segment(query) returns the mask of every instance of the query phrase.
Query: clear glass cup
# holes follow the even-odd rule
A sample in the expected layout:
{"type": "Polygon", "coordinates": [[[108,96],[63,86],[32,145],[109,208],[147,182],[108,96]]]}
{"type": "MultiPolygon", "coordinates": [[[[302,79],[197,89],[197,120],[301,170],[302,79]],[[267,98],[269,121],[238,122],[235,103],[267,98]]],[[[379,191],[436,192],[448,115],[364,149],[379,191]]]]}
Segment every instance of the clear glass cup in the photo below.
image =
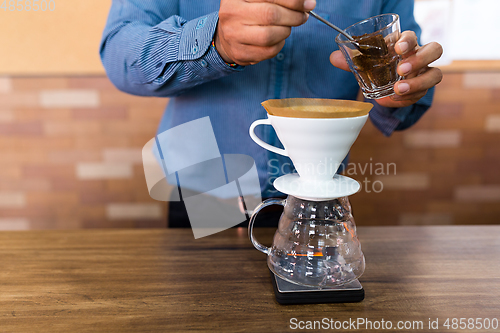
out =
{"type": "Polygon", "coordinates": [[[268,199],[258,206],[253,212],[249,225],[249,236],[254,246],[260,251],[268,254],[267,263],[271,271],[286,281],[296,284],[323,288],[343,285],[353,281],[363,274],[365,267],[365,259],[356,232],[356,227],[348,198],[344,197],[325,201],[313,201],[301,199],[290,195],[285,199],[268,199]],[[256,216],[262,208],[273,204],[285,206],[271,247],[267,247],[259,243],[253,235],[253,229],[256,216]]]}
{"type": "Polygon", "coordinates": [[[341,34],[336,37],[336,41],[346,60],[351,70],[354,74],[365,97],[369,99],[376,99],[393,95],[394,93],[394,84],[402,78],[397,72],[397,66],[400,60],[400,56],[394,50],[395,43],[400,39],[401,31],[399,17],[397,14],[384,14],[375,16],[354,24],[344,30],[356,40],[359,45],[369,45],[377,47],[380,52],[363,52],[359,50],[357,45],[341,34]]]}

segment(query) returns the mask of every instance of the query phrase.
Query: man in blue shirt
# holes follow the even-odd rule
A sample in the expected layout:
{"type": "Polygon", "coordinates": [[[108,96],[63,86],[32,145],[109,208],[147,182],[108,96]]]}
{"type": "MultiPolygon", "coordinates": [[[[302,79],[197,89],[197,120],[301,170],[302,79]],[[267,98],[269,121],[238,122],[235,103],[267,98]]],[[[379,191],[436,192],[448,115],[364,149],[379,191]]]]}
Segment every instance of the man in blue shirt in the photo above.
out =
{"type": "MultiPolygon", "coordinates": [[[[276,166],[290,163],[285,157],[274,155],[255,144],[248,135],[250,124],[257,119],[266,118],[266,112],[259,104],[267,99],[299,97],[304,98],[356,99],[359,87],[343,58],[334,40],[337,35],[330,28],[316,20],[308,20],[307,11],[314,9],[316,13],[342,28],[374,15],[391,12],[399,14],[403,32],[395,50],[404,57],[397,71],[406,78],[395,85],[396,95],[373,101],[374,107],[370,113],[371,122],[387,137],[395,130],[406,129],[417,121],[431,105],[434,85],[440,82],[442,76],[440,70],[427,66],[442,55],[441,45],[433,43],[420,47],[416,41],[420,30],[413,17],[413,0],[322,0],[264,0],[169,0],[161,1],[139,0],[114,0],[111,8],[101,44],[101,57],[110,80],[122,91],[141,96],[171,97],[159,127],[159,133],[181,124],[204,117],[209,116],[221,154],[244,154],[254,158],[259,176],[263,198],[275,196],[272,180],[288,170],[276,171],[276,166]]],[[[260,138],[272,144],[280,145],[276,135],[268,126],[261,126],[260,138]]]]}

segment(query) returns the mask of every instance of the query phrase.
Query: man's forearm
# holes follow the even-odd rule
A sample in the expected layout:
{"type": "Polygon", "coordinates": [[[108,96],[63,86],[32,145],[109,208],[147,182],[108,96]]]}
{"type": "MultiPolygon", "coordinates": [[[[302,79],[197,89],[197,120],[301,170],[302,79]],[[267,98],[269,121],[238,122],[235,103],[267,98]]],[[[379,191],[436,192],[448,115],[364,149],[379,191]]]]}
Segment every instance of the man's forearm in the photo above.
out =
{"type": "MultiPolygon", "coordinates": [[[[112,8],[102,40],[100,53],[103,64],[110,79],[118,89],[136,95],[166,97],[178,95],[184,91],[198,85],[230,74],[241,70],[241,68],[234,68],[227,65],[212,46],[211,42],[217,25],[218,15],[214,13],[189,21],[174,15],[153,26],[151,21],[131,20],[128,14],[122,12],[119,17],[115,12],[122,8],[112,8]]],[[[134,17],[139,17],[134,13],[129,13],[134,17]]]]}

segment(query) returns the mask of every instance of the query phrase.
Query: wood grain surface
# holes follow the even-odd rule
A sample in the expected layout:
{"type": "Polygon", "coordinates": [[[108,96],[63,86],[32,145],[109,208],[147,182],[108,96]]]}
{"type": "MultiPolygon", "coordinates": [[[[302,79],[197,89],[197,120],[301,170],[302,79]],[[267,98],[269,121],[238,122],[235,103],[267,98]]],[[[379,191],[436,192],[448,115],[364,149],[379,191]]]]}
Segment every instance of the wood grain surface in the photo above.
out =
{"type": "MultiPolygon", "coordinates": [[[[282,306],[275,301],[265,255],[253,248],[244,229],[231,229],[215,235],[195,240],[190,230],[167,229],[1,232],[0,237],[0,332],[282,332],[291,331],[291,317],[298,321],[347,320],[391,321],[394,326],[390,331],[429,332],[428,321],[439,319],[439,329],[432,332],[475,331],[488,332],[474,329],[461,330],[445,329],[442,325],[447,318],[500,318],[500,226],[431,226],[427,227],[358,227],[358,233],[367,262],[365,274],[360,278],[366,293],[365,300],[359,303],[282,306]],[[420,330],[395,330],[398,321],[422,321],[425,326],[420,330]]],[[[270,244],[274,229],[256,229],[257,238],[264,244],[270,244]]],[[[354,332],[365,331],[362,326],[354,332]]]]}

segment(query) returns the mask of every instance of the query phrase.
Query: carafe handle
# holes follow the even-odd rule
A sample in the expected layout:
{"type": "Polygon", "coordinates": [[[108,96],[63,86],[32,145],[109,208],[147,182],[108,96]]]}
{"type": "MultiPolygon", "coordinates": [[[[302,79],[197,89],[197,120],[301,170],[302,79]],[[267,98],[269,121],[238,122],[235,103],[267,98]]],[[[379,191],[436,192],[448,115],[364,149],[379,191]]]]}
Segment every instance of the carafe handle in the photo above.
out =
{"type": "Polygon", "coordinates": [[[269,144],[258,138],[254,131],[256,126],[261,125],[271,125],[271,123],[270,119],[261,119],[253,122],[250,127],[249,132],[250,136],[253,140],[255,142],[263,148],[272,152],[288,157],[288,154],[286,150],[278,148],[269,144]]]}
{"type": "Polygon", "coordinates": [[[251,241],[255,248],[262,252],[266,254],[270,253],[271,248],[263,245],[256,240],[253,234],[253,229],[255,220],[260,210],[268,206],[275,204],[285,206],[286,202],[286,199],[267,199],[257,206],[254,211],[249,222],[248,227],[248,231],[249,237],[251,241]]]}

